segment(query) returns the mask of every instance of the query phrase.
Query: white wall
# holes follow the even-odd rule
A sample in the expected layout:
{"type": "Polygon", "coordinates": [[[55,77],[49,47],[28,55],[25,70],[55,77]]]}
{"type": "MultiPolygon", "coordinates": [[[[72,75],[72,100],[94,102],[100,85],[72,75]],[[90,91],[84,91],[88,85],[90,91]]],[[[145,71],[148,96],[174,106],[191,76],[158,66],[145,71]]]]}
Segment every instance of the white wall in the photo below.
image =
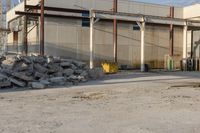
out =
{"type": "Polygon", "coordinates": [[[186,19],[198,17],[200,16],[200,9],[199,11],[200,7],[200,4],[195,4],[197,5],[193,5],[185,7],[184,8],[184,18],[186,19]]]}

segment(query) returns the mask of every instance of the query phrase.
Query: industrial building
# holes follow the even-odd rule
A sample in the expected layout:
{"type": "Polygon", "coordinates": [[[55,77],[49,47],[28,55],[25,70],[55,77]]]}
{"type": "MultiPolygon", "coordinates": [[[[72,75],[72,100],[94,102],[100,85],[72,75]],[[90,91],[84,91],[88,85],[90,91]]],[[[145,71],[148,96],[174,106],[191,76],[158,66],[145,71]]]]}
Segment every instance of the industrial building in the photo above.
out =
{"type": "Polygon", "coordinates": [[[6,13],[9,9],[10,11],[11,5],[11,1],[9,0],[3,1],[5,0],[1,0],[0,3],[0,53],[4,52],[3,51],[3,44],[4,46],[7,42],[7,38],[6,34],[8,31],[8,29],[6,29],[6,13]]]}
{"type": "Polygon", "coordinates": [[[34,53],[72,58],[89,62],[91,68],[98,65],[103,61],[114,61],[119,63],[117,64],[127,65],[134,68],[140,68],[144,71],[144,64],[148,64],[152,68],[165,68],[165,60],[168,55],[174,58],[177,69],[180,66],[180,60],[184,58],[192,56],[198,59],[200,55],[199,51],[200,37],[199,27],[200,27],[199,13],[200,4],[193,5],[185,7],[172,7],[164,5],[153,4],[124,0],[118,0],[116,4],[111,0],[61,0],[57,1],[53,0],[44,0],[44,5],[42,5],[42,1],[38,0],[30,0],[22,3],[7,12],[7,22],[9,31],[8,36],[8,41],[4,51],[9,53],[28,54],[34,53]],[[42,25],[43,16],[44,14],[44,27],[40,26],[42,25]]]}

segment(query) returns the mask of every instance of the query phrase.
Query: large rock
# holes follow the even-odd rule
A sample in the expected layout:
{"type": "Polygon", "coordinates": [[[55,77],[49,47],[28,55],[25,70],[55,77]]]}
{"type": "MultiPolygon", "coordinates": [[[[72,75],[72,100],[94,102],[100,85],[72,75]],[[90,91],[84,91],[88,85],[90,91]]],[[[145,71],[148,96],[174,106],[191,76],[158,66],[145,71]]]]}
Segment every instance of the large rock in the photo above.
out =
{"type": "Polygon", "coordinates": [[[22,81],[15,79],[11,77],[9,77],[9,80],[14,84],[21,87],[25,87],[26,85],[26,83],[22,81]]]}
{"type": "Polygon", "coordinates": [[[66,77],[73,75],[74,71],[73,69],[67,69],[63,70],[63,72],[64,76],[68,76],[66,77]]]}
{"type": "Polygon", "coordinates": [[[70,67],[71,66],[71,62],[63,62],[59,65],[62,67],[67,68],[65,67],[70,67]]]}
{"type": "Polygon", "coordinates": [[[45,84],[44,84],[40,82],[33,82],[32,84],[32,88],[37,89],[44,89],[45,88],[45,84]]]}
{"type": "Polygon", "coordinates": [[[73,64],[77,66],[78,68],[82,68],[86,66],[86,63],[74,60],[73,59],[73,64]]]}
{"type": "Polygon", "coordinates": [[[25,73],[20,72],[22,73],[19,72],[15,72],[11,74],[13,75],[11,76],[13,76],[24,81],[28,82],[33,81],[33,77],[31,76],[26,76],[25,73]]]}
{"type": "Polygon", "coordinates": [[[51,78],[48,80],[52,83],[61,83],[66,82],[66,81],[65,77],[53,77],[55,78],[51,78]]]}
{"type": "Polygon", "coordinates": [[[93,68],[95,69],[91,69],[88,71],[89,77],[89,78],[94,79],[102,79],[105,75],[102,68],[93,68]]]}
{"type": "Polygon", "coordinates": [[[0,88],[6,87],[10,87],[11,86],[11,82],[9,81],[7,76],[0,74],[0,88]]]}
{"type": "Polygon", "coordinates": [[[8,80],[4,81],[0,81],[0,88],[9,87],[12,85],[10,81],[8,80]]]}
{"type": "Polygon", "coordinates": [[[39,72],[41,73],[45,73],[48,72],[48,69],[45,67],[37,63],[35,64],[34,65],[34,69],[39,72]]]}

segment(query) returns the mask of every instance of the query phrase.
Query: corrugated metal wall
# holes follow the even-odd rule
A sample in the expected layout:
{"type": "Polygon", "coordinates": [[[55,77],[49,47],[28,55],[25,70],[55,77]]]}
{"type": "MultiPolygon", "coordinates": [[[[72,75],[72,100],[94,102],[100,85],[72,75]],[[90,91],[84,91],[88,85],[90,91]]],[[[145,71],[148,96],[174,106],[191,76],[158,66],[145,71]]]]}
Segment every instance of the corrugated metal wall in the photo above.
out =
{"type": "MultiPolygon", "coordinates": [[[[58,24],[58,19],[48,18],[46,21],[46,30],[45,34],[46,42],[46,48],[45,50],[47,54],[58,56],[63,56],[71,58],[75,58],[82,60],[88,61],[89,57],[89,27],[81,27],[81,21],[76,20],[60,19],[58,24]]],[[[147,26],[145,36],[145,46],[146,62],[155,68],[164,68],[164,59],[165,55],[169,53],[169,28],[160,26],[147,26]]],[[[118,59],[121,64],[126,64],[137,67],[140,63],[140,31],[136,30],[133,30],[133,24],[126,24],[120,23],[118,26],[118,59]]],[[[100,22],[95,25],[95,41],[94,45],[95,45],[94,51],[95,55],[95,60],[98,61],[109,60],[113,60],[113,39],[112,35],[113,31],[112,27],[112,23],[106,22],[100,22]]],[[[175,28],[175,54],[182,56],[182,28],[175,28]]]]}

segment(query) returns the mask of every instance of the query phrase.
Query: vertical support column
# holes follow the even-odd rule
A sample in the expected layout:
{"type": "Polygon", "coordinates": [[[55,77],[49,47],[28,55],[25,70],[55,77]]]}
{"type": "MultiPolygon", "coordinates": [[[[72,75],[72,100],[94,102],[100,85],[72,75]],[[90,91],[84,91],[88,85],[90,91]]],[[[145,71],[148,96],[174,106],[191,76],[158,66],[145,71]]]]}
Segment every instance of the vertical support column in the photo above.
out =
{"type": "Polygon", "coordinates": [[[187,58],[187,34],[188,26],[186,26],[188,25],[184,26],[183,31],[183,58],[187,58]]]}
{"type": "Polygon", "coordinates": [[[140,27],[141,33],[141,72],[144,72],[145,70],[145,22],[142,22],[140,27]]]}
{"type": "Polygon", "coordinates": [[[93,50],[94,36],[94,23],[93,10],[90,10],[90,69],[93,69],[94,67],[94,54],[93,50]]]}
{"type": "MultiPolygon", "coordinates": [[[[117,37],[117,21],[115,18],[113,21],[113,39],[114,53],[114,61],[116,64],[118,60],[117,53],[117,48],[118,50],[117,45],[118,45],[117,42],[118,44],[117,37]]],[[[114,0],[113,5],[113,12],[116,13],[117,13],[118,9],[118,0],[114,0]]]]}
{"type": "MultiPolygon", "coordinates": [[[[173,56],[174,54],[174,25],[172,24],[170,24],[170,41],[169,50],[170,56],[173,56]]],[[[174,17],[174,7],[170,7],[170,18],[173,19],[174,17]]]]}
{"type": "Polygon", "coordinates": [[[41,4],[40,2],[41,6],[41,10],[40,23],[40,55],[44,55],[44,0],[41,0],[41,4]]]}
{"type": "Polygon", "coordinates": [[[194,32],[195,31],[191,30],[191,57],[192,59],[194,55],[193,54],[194,50],[193,49],[194,37],[193,39],[194,32]]]}
{"type": "MultiPolygon", "coordinates": [[[[24,47],[22,53],[23,51],[23,54],[27,55],[28,53],[28,41],[27,36],[28,30],[27,32],[28,28],[28,23],[27,25],[28,21],[27,23],[28,20],[28,16],[25,15],[24,18],[24,47]]],[[[24,0],[24,11],[27,12],[26,6],[27,4],[27,0],[24,0]]]]}

